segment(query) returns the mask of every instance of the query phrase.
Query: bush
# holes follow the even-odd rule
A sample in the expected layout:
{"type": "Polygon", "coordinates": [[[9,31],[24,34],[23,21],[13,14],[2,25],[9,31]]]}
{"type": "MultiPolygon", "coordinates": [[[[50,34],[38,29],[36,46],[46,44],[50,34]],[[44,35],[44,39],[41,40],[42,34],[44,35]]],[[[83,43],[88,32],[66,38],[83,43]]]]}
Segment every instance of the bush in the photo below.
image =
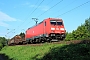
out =
{"type": "Polygon", "coordinates": [[[0,37],[0,51],[7,43],[5,37],[0,37]]]}
{"type": "Polygon", "coordinates": [[[1,50],[3,46],[1,42],[0,45],[0,50],[1,50]]]}

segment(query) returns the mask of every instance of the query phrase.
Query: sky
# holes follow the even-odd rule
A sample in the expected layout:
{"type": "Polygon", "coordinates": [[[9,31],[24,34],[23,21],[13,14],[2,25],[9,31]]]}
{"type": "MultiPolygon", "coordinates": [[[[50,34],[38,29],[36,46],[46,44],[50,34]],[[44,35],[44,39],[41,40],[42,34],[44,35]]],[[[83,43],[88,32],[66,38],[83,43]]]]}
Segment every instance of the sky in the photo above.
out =
{"type": "Polygon", "coordinates": [[[65,28],[67,32],[72,32],[72,31],[77,29],[77,27],[84,23],[86,19],[88,19],[90,16],[90,0],[0,0],[0,36],[2,37],[11,38],[17,34],[21,34],[19,33],[24,32],[24,34],[26,30],[34,25],[35,25],[35,21],[31,18],[36,18],[38,19],[38,23],[42,21],[47,18],[61,18],[63,20],[65,28]]]}

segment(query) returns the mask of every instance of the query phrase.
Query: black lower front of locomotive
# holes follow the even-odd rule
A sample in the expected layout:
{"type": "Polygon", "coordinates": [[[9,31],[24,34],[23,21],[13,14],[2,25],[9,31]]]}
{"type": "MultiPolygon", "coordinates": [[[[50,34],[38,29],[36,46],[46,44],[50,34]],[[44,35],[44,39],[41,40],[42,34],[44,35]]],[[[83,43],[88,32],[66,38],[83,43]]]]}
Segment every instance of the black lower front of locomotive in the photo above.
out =
{"type": "Polygon", "coordinates": [[[65,34],[60,34],[56,33],[58,34],[52,33],[48,35],[50,36],[49,37],[51,41],[60,41],[65,39],[65,34]]]}

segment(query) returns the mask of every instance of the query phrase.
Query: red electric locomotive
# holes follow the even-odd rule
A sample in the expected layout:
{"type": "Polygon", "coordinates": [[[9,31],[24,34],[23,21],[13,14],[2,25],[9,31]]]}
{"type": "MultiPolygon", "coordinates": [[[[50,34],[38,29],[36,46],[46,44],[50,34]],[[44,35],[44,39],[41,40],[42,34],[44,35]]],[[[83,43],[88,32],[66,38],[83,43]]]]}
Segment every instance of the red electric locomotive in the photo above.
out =
{"type": "Polygon", "coordinates": [[[54,18],[48,18],[46,19],[45,19],[41,22],[35,26],[32,27],[27,29],[26,32],[25,38],[27,42],[31,42],[29,43],[36,42],[41,42],[50,41],[48,42],[53,41],[57,41],[62,40],[66,37],[65,36],[66,31],[64,26],[63,21],[62,19],[54,18]]]}

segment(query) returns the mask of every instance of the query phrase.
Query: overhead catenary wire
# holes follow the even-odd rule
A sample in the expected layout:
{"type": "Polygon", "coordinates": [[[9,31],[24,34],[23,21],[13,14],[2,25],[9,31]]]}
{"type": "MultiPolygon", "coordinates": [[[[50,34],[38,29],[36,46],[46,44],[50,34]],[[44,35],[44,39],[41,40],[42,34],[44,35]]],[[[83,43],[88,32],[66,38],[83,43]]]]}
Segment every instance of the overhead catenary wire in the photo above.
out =
{"type": "MultiPolygon", "coordinates": [[[[28,16],[28,17],[25,18],[23,22],[19,25],[17,26],[17,30],[19,27],[20,26],[25,23],[25,22],[28,18],[30,14],[31,15],[30,13],[28,16]],[[26,18],[27,18],[27,19],[26,20],[26,18]]],[[[8,34],[13,31],[14,30],[12,30],[8,32],[8,34]]],[[[36,0],[38,1],[34,4],[36,5],[37,4],[39,0],[36,0]]]]}
{"type": "MultiPolygon", "coordinates": [[[[42,0],[36,8],[28,15],[27,19],[24,20],[25,21],[18,26],[20,26],[24,24],[26,20],[28,20],[28,16],[29,18],[31,14],[32,15],[37,9],[44,1],[45,0],[42,0]]],[[[35,5],[39,2],[37,1],[35,5]]]]}
{"type": "Polygon", "coordinates": [[[32,15],[40,6],[44,1],[45,0],[42,0],[36,8],[32,11],[30,15],[32,15]]]}
{"type": "MultiPolygon", "coordinates": [[[[61,16],[74,10],[90,2],[90,1],[88,1],[72,9],[61,14],[56,16],[57,17],[61,16]]],[[[43,13],[39,15],[39,17],[48,11],[53,8],[53,7],[49,9],[43,13]]],[[[55,7],[55,6],[54,5],[54,7],[55,7]]],[[[35,12],[35,11],[34,10],[34,12],[35,12]]]]}
{"type": "MultiPolygon", "coordinates": [[[[44,1],[45,0],[42,0],[39,4],[29,15],[32,15],[37,9],[44,1]]],[[[38,2],[37,0],[36,4],[38,2]]],[[[28,15],[28,17],[29,17],[29,16],[28,15]]],[[[26,21],[26,20],[25,19],[25,21],[26,21]]],[[[24,21],[24,23],[25,23],[25,22],[24,21]]]]}
{"type": "MultiPolygon", "coordinates": [[[[50,8],[44,12],[42,13],[38,16],[36,17],[39,17],[50,10],[51,9],[53,8],[62,2],[64,0],[61,0],[58,2],[50,8]]],[[[52,0],[52,1],[53,1],[54,0],[52,0]]]]}
{"type": "Polygon", "coordinates": [[[60,0],[60,1],[47,10],[46,11],[42,13],[38,16],[36,17],[39,17],[50,10],[51,9],[53,8],[62,2],[64,0],[60,0]]]}
{"type": "MultiPolygon", "coordinates": [[[[39,4],[29,15],[32,15],[37,9],[44,1],[45,0],[42,0],[39,4]]],[[[19,28],[19,27],[23,25],[28,18],[26,19],[25,19],[23,23],[21,23],[18,27],[17,25],[16,32],[19,28]]],[[[36,4],[38,2],[37,0],[36,4]]],[[[9,34],[11,32],[10,30],[9,34]]]]}
{"type": "Polygon", "coordinates": [[[45,0],[42,0],[39,4],[30,14],[31,16],[38,8],[44,1],[45,0]]]}
{"type": "Polygon", "coordinates": [[[66,8],[72,4],[76,2],[74,1],[78,1],[76,0],[73,1],[69,3],[63,7],[59,9],[59,10],[54,13],[51,14],[55,14],[55,13],[60,11],[66,8]]]}
{"type": "Polygon", "coordinates": [[[90,0],[86,2],[72,9],[61,14],[55,17],[58,17],[70,12],[86,4],[90,2],[90,0]]]}
{"type": "Polygon", "coordinates": [[[36,10],[44,1],[45,0],[43,0],[42,0],[40,4],[39,4],[34,11],[33,9],[33,13],[32,11],[30,15],[32,15],[36,10]]]}
{"type": "MultiPolygon", "coordinates": [[[[74,8],[75,9],[82,6],[83,5],[89,2],[90,1],[86,2],[74,8]]],[[[52,8],[56,6],[58,4],[56,4],[49,9],[41,14],[42,15],[48,11],[52,8]]],[[[72,4],[74,2],[76,2],[74,1],[72,2],[70,3],[72,4]]],[[[70,11],[73,10],[72,8],[70,11]]],[[[60,3],[60,2],[61,1],[57,2],[60,3]]],[[[37,16],[40,17],[40,16],[41,15],[37,16]]],[[[56,18],[58,17],[57,15],[56,18]]],[[[62,1],[64,0],[60,0],[62,1]]],[[[69,12],[68,10],[67,12],[69,12]]],[[[67,6],[66,5],[66,7],[67,7],[67,6]]],[[[62,15],[62,14],[61,13],[61,15],[62,15]]]]}
{"type": "MultiPolygon", "coordinates": [[[[46,11],[42,13],[37,17],[39,17],[50,10],[51,9],[53,8],[62,2],[64,0],[61,0],[58,2],[46,11]]],[[[31,14],[39,7],[44,0],[39,4],[39,5],[31,14]]],[[[50,3],[49,1],[48,5],[50,3]]],[[[53,0],[50,1],[52,2],[53,0]]]]}

